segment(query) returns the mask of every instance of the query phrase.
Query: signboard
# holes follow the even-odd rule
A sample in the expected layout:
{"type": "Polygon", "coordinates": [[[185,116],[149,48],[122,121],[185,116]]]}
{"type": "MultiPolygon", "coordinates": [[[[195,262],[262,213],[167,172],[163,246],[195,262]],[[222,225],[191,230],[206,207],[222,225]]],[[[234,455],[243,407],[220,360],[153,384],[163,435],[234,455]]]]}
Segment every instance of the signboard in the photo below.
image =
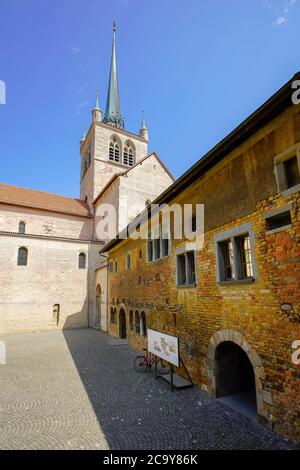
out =
{"type": "Polygon", "coordinates": [[[148,351],[176,366],[179,366],[179,344],[178,337],[168,335],[154,330],[149,329],[147,330],[148,344],[148,351]]]}

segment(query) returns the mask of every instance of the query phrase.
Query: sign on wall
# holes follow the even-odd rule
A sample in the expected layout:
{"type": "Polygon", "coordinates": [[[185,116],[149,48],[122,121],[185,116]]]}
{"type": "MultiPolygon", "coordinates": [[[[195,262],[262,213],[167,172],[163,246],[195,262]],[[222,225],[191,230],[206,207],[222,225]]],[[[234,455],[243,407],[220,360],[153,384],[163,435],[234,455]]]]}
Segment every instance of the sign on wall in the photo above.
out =
{"type": "Polygon", "coordinates": [[[179,366],[179,344],[178,337],[168,335],[154,330],[149,329],[147,330],[148,344],[148,351],[176,366],[179,366]]]}

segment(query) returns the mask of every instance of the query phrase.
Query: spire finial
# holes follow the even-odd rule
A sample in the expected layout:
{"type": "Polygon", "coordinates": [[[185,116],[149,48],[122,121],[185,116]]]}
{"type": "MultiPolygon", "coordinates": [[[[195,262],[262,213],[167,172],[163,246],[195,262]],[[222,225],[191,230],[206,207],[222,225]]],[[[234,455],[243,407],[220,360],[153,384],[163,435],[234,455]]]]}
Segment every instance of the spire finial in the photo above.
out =
{"type": "Polygon", "coordinates": [[[113,32],[116,32],[116,21],[114,18],[113,23],[113,32]]]}
{"type": "Polygon", "coordinates": [[[142,111],[142,118],[141,129],[147,129],[146,123],[145,120],[145,114],[143,109],[142,111]]]}

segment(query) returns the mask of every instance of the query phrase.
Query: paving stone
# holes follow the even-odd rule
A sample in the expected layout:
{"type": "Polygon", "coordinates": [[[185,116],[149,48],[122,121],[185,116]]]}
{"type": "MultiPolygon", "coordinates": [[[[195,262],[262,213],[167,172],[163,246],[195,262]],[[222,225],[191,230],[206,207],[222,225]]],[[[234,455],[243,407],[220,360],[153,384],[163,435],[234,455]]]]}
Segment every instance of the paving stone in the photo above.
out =
{"type": "Polygon", "coordinates": [[[7,347],[7,365],[0,365],[0,449],[9,449],[193,449],[295,449],[295,444],[270,431],[259,424],[235,412],[197,388],[178,390],[171,393],[169,385],[164,380],[155,380],[154,373],[136,373],[132,366],[136,352],[125,344],[118,347],[111,345],[111,338],[102,332],[89,329],[78,330],[54,331],[1,336],[7,347]]]}

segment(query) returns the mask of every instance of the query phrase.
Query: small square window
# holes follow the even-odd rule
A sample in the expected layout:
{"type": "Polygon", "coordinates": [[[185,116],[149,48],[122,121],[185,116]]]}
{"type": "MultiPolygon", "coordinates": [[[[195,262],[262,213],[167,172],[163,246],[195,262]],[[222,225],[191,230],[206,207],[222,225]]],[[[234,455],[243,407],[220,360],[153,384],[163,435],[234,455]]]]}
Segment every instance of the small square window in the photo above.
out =
{"type": "Polygon", "coordinates": [[[268,231],[272,230],[286,226],[291,225],[291,215],[289,210],[272,216],[267,217],[266,220],[267,229],[268,231]]]}
{"type": "Polygon", "coordinates": [[[286,188],[290,188],[299,184],[300,184],[300,175],[298,165],[297,157],[295,156],[283,162],[285,172],[286,182],[286,188]]]}

